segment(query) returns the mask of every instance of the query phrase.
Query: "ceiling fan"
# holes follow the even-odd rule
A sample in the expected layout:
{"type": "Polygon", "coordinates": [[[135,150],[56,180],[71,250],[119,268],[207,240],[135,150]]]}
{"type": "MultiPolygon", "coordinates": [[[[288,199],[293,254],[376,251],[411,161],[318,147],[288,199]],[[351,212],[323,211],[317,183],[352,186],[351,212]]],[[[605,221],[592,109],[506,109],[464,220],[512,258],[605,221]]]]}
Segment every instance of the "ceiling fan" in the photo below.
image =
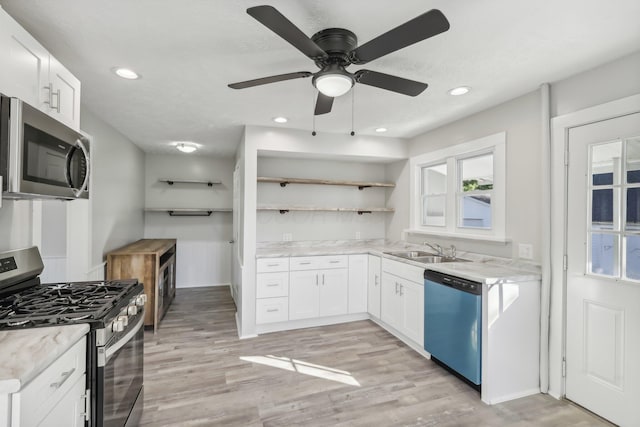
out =
{"type": "Polygon", "coordinates": [[[325,114],[331,111],[334,98],[347,93],[356,82],[410,96],[417,96],[427,88],[427,84],[391,75],[364,69],[351,73],[345,69],[352,64],[361,65],[403,48],[449,30],[449,22],[441,11],[432,9],[358,47],[356,34],[348,30],[339,28],[330,28],[319,31],[310,38],[276,9],[268,4],[247,8],[247,13],[313,60],[321,70],[315,73],[304,71],[277,75],[230,84],[229,88],[240,89],[299,78],[312,77],[312,83],[319,91],[315,107],[315,115],[325,114]]]}

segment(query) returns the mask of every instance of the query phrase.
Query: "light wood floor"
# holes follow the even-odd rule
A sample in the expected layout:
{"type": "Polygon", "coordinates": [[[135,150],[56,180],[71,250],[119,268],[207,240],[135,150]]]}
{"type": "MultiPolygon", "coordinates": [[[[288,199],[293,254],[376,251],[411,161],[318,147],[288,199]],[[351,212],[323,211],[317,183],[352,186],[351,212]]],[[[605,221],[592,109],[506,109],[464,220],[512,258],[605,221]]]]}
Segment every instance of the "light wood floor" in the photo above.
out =
{"type": "Polygon", "coordinates": [[[155,336],[150,331],[145,334],[145,390],[143,426],[449,426],[602,426],[609,425],[573,405],[542,394],[492,406],[482,404],[478,393],[434,363],[422,357],[371,321],[362,321],[345,324],[268,334],[252,339],[238,340],[234,318],[235,308],[227,287],[179,289],[175,300],[155,336]]]}

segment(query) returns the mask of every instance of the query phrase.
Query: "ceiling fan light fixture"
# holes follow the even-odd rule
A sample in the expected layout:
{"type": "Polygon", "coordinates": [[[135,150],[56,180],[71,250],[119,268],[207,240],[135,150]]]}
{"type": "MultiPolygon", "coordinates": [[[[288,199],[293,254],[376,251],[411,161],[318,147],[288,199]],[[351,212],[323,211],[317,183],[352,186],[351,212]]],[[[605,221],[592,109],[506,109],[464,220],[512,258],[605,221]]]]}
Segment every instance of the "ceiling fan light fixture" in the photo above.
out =
{"type": "Polygon", "coordinates": [[[323,94],[329,97],[335,98],[345,94],[352,88],[354,81],[352,77],[347,73],[333,72],[327,72],[329,73],[317,75],[314,79],[313,82],[316,88],[323,94]]]}
{"type": "Polygon", "coordinates": [[[178,143],[175,148],[184,153],[191,153],[195,151],[196,151],[197,147],[195,145],[182,143],[178,143]]]}
{"type": "Polygon", "coordinates": [[[458,96],[466,94],[470,91],[471,88],[467,86],[461,86],[449,90],[448,93],[453,96],[458,96]]]}

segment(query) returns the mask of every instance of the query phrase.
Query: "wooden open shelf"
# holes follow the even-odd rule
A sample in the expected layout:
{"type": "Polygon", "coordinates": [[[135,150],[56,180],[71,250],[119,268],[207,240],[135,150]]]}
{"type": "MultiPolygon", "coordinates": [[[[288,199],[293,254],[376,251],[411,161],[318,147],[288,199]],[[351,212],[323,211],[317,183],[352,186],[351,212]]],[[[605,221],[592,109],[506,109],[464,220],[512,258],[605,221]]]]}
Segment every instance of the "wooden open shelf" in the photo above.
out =
{"type": "Polygon", "coordinates": [[[167,213],[171,216],[209,216],[215,212],[232,212],[232,208],[146,208],[145,211],[148,212],[154,212],[167,213]]]}
{"type": "Polygon", "coordinates": [[[318,211],[319,212],[354,212],[360,215],[367,213],[380,212],[395,212],[394,208],[367,207],[361,208],[326,207],[317,207],[297,206],[279,205],[277,206],[261,206],[257,207],[257,211],[277,211],[283,214],[293,211],[310,212],[318,211]]]}
{"type": "Polygon", "coordinates": [[[394,183],[375,182],[353,181],[332,180],[316,179],[295,178],[275,177],[257,177],[257,182],[278,183],[282,188],[289,184],[306,184],[325,185],[348,186],[358,187],[359,191],[365,188],[372,188],[376,187],[389,188],[395,187],[394,183]]]}

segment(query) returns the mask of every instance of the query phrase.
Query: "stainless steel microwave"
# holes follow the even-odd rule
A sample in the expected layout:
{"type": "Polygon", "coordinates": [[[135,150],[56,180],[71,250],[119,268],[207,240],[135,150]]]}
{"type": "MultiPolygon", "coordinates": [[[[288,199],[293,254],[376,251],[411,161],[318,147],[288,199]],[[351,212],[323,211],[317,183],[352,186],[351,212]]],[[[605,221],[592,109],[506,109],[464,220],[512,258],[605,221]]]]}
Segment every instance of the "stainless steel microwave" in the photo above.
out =
{"type": "Polygon", "coordinates": [[[89,142],[86,137],[19,99],[0,94],[0,174],[3,178],[2,183],[2,197],[14,199],[62,199],[71,200],[79,198],[89,199],[89,183],[90,171],[89,142]]]}

